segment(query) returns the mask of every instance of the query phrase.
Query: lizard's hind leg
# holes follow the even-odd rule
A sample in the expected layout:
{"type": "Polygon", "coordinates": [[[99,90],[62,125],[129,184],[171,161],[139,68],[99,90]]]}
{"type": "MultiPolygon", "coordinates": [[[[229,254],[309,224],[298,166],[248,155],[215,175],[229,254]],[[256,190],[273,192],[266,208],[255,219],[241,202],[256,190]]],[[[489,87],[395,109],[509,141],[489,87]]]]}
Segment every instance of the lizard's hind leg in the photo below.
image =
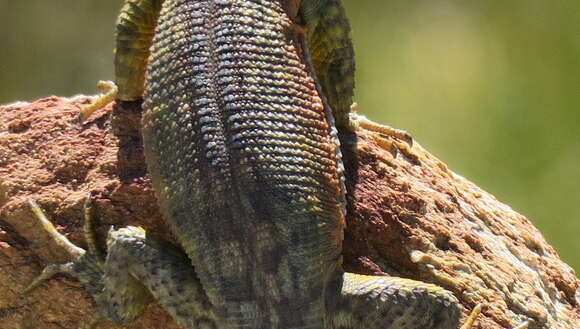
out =
{"type": "MultiPolygon", "coordinates": [[[[455,329],[460,327],[460,317],[459,302],[452,293],[436,285],[408,279],[384,276],[371,276],[348,273],[344,273],[342,277],[340,296],[333,302],[329,300],[330,313],[328,329],[455,329]]],[[[471,329],[482,308],[482,304],[478,304],[459,329],[471,329]]],[[[524,329],[528,327],[528,322],[524,321],[512,329],[524,329]]]]}
{"type": "Polygon", "coordinates": [[[149,235],[140,227],[128,227],[117,230],[110,229],[107,241],[107,253],[104,258],[96,245],[93,231],[91,225],[90,204],[85,202],[85,219],[84,232],[88,247],[87,251],[74,245],[64,236],[58,232],[35,202],[31,201],[31,207],[46,231],[61,247],[65,248],[73,260],[65,264],[49,264],[44,270],[22,293],[27,293],[46,280],[59,273],[67,274],[79,280],[96,301],[97,312],[88,327],[94,328],[101,319],[110,319],[118,323],[127,323],[136,319],[153,299],[157,299],[178,323],[189,329],[203,327],[202,325],[215,325],[216,320],[211,305],[207,299],[189,259],[178,249],[172,245],[149,235]]]}
{"type": "Polygon", "coordinates": [[[369,329],[445,329],[458,328],[460,314],[457,300],[452,293],[440,287],[426,283],[402,278],[382,276],[371,276],[348,273],[343,273],[342,288],[337,302],[331,307],[330,328],[369,329]]]}

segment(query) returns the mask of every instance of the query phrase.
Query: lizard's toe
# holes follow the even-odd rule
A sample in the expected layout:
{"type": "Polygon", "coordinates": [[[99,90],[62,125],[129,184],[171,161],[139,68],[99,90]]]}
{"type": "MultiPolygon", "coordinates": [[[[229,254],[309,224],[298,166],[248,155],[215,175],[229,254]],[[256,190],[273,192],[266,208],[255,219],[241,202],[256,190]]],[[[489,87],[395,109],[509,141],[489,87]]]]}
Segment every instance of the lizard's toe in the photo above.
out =
{"type": "Polygon", "coordinates": [[[47,219],[44,213],[34,200],[29,201],[30,207],[45,230],[54,241],[60,246],[65,249],[73,260],[64,264],[51,264],[45,267],[41,274],[36,278],[21,292],[25,294],[31,291],[45,281],[57,274],[67,274],[81,281],[85,286],[93,295],[99,293],[103,286],[102,279],[104,259],[96,245],[91,225],[90,206],[90,201],[86,200],[84,209],[85,216],[84,231],[88,246],[88,251],[77,246],[68,240],[65,236],[58,232],[50,220],[47,219]]]}
{"type": "Polygon", "coordinates": [[[82,124],[88,117],[97,110],[104,107],[109,103],[113,101],[117,95],[118,89],[115,83],[111,81],[99,81],[97,84],[97,88],[98,92],[103,93],[97,97],[95,102],[84,107],[80,111],[79,116],[79,120],[82,124]]]}
{"type": "Polygon", "coordinates": [[[39,276],[36,277],[26,288],[22,290],[21,294],[25,295],[37,287],[43,282],[53,277],[54,275],[62,273],[69,274],[72,272],[73,262],[62,264],[51,264],[45,267],[39,276]]]}

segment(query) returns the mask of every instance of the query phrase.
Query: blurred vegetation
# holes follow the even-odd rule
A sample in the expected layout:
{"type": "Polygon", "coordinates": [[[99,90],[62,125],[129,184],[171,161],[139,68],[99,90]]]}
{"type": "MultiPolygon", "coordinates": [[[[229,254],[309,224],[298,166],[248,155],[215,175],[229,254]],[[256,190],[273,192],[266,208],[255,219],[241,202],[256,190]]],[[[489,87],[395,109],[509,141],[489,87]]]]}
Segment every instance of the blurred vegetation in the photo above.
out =
{"type": "MultiPolygon", "coordinates": [[[[408,130],[422,144],[446,162],[455,171],[469,178],[518,211],[528,216],[573,268],[580,269],[580,215],[577,207],[580,203],[580,1],[566,0],[410,1],[344,0],[352,25],[357,57],[357,99],[362,113],[377,121],[408,130]]],[[[79,93],[93,93],[97,79],[112,79],[113,30],[121,0],[0,0],[0,103],[34,99],[51,94],[64,96],[79,93]]]]}

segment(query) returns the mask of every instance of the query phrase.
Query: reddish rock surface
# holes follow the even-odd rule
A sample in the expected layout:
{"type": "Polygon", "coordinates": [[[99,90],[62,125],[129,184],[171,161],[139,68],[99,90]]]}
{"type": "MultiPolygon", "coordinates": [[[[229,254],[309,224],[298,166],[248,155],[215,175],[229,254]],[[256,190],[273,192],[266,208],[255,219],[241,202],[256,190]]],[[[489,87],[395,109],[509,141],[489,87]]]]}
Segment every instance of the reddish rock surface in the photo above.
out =
{"type": "MultiPolygon", "coordinates": [[[[533,320],[531,328],[551,328],[564,329],[580,327],[579,281],[572,269],[560,260],[556,252],[527,219],[462,177],[449,171],[445,165],[415,143],[408,157],[389,140],[362,129],[357,135],[341,135],[348,177],[349,205],[343,255],[346,269],[358,273],[395,275],[436,283],[454,292],[467,312],[478,303],[486,303],[486,307],[475,328],[507,328],[524,319],[533,320]]],[[[31,103],[17,103],[0,107],[0,263],[0,320],[2,328],[78,328],[89,321],[94,311],[92,299],[75,280],[62,276],[46,282],[27,296],[21,297],[18,293],[48,264],[68,261],[65,252],[48,238],[27,206],[27,199],[35,199],[62,232],[78,245],[85,246],[82,235],[82,207],[86,194],[91,192],[94,205],[98,236],[101,242],[110,226],[139,225],[171,240],[171,236],[160,217],[148,178],[141,175],[144,171],[137,132],[138,104],[127,107],[131,110],[115,116],[115,130],[120,139],[113,134],[110,120],[112,105],[96,113],[88,122],[81,124],[77,122],[78,108],[91,101],[90,97],[81,96],[73,98],[48,97],[31,103]]],[[[123,328],[179,328],[158,305],[152,305],[138,321],[123,328]]],[[[119,328],[110,322],[98,328],[119,328]]]]}

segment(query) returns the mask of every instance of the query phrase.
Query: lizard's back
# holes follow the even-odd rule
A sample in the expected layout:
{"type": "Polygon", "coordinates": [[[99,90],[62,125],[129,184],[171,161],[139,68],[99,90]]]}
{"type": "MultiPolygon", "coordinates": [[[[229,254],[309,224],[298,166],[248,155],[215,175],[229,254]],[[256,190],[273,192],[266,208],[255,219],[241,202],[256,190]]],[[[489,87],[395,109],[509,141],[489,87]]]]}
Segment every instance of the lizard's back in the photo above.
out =
{"type": "Polygon", "coordinates": [[[268,328],[322,328],[325,286],[335,272],[341,248],[344,221],[338,147],[331,123],[319,96],[282,1],[217,0],[209,1],[165,0],[159,19],[151,52],[145,93],[144,138],[147,161],[164,215],[191,259],[209,298],[232,327],[268,328]]]}

